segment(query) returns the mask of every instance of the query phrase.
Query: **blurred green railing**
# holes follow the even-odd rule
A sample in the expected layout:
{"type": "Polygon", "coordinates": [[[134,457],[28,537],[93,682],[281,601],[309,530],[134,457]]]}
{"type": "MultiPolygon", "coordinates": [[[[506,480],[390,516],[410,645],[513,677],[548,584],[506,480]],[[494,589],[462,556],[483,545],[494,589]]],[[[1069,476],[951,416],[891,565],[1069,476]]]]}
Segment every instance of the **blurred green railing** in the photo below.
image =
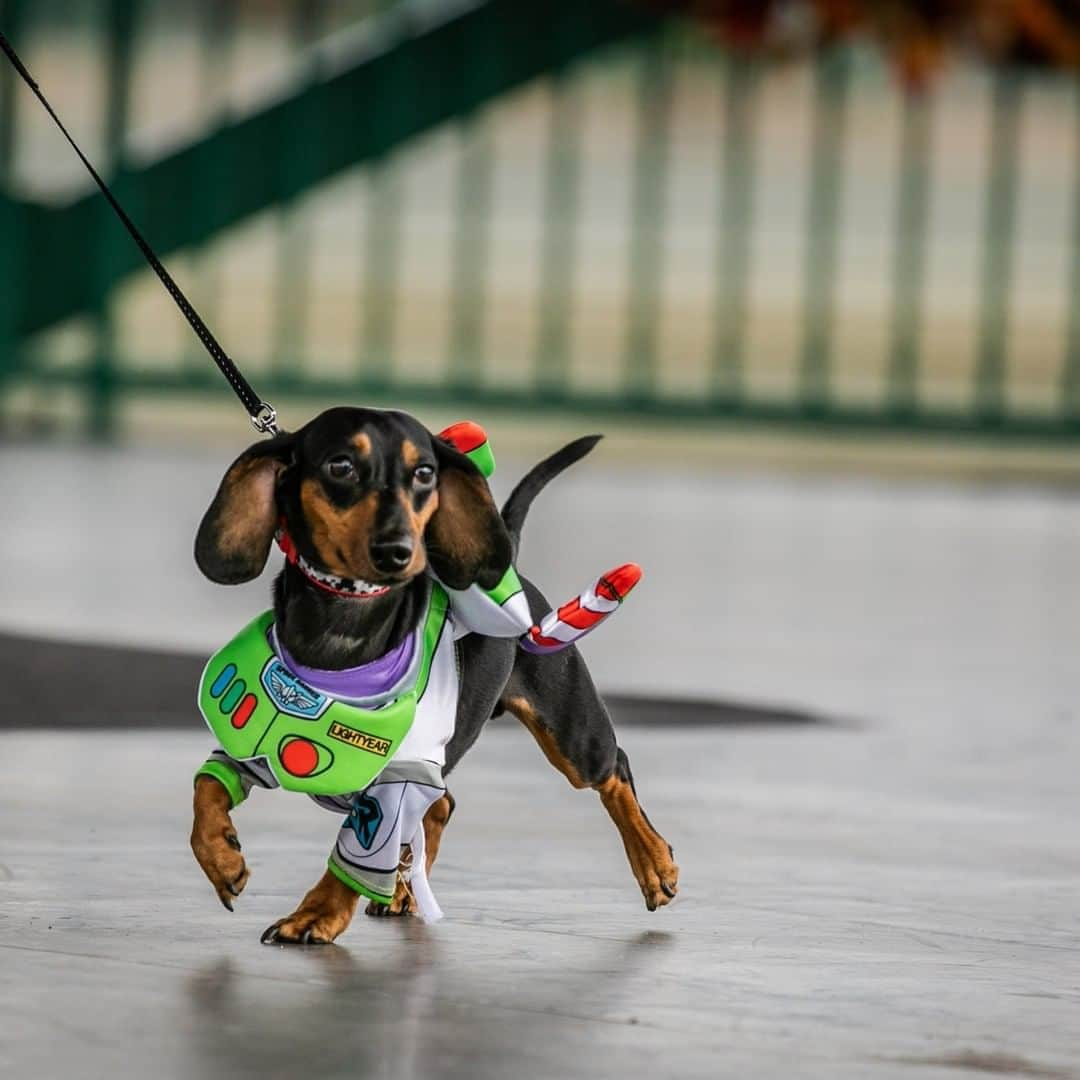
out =
{"type": "MultiPolygon", "coordinates": [[[[73,41],[94,33],[103,74],[97,156],[158,251],[190,257],[180,278],[264,396],[459,403],[707,421],[734,418],[848,428],[981,433],[1071,439],[1080,436],[1080,314],[1067,303],[1058,371],[1034,408],[1015,392],[1029,377],[1010,345],[1024,97],[1032,77],[1005,69],[990,76],[988,153],[979,192],[983,205],[972,364],[960,392],[935,397],[925,349],[932,187],[938,154],[931,135],[935,98],[899,95],[895,184],[878,208],[893,237],[885,281],[884,343],[871,393],[848,394],[837,364],[837,335],[847,304],[840,272],[845,225],[855,53],[836,49],[814,65],[805,173],[787,178],[793,192],[805,191],[799,297],[787,320],[799,324],[789,378],[763,382],[762,325],[753,328],[755,239],[761,227],[762,170],[762,65],[720,51],[620,0],[356,4],[350,15],[362,31],[351,44],[341,32],[317,47],[328,15],[318,3],[285,4],[280,11],[290,55],[302,59],[275,98],[234,117],[210,96],[198,139],[145,160],[131,150],[136,67],[148,22],[161,9],[147,0],[107,0],[73,41]],[[537,80],[547,88],[535,178],[539,241],[521,260],[536,265],[521,336],[503,332],[500,358],[491,358],[491,321],[503,300],[492,252],[500,153],[491,116],[513,93],[537,80]],[[601,128],[587,123],[583,82],[592,73],[611,82],[612,116],[631,118],[624,224],[621,297],[604,326],[616,358],[604,378],[594,378],[578,322],[592,299],[582,253],[590,211],[583,191],[601,128]],[[426,302],[403,274],[407,152],[448,124],[460,137],[447,180],[452,186],[444,349],[420,374],[400,333],[426,302]],[[363,273],[345,366],[316,363],[309,333],[318,293],[310,201],[359,168],[366,178],[366,229],[354,245],[363,273]],[[712,209],[699,223],[716,251],[710,270],[695,275],[681,268],[669,242],[675,176],[685,151],[685,80],[689,70],[715,82],[717,109],[712,209]],[[254,355],[215,324],[224,279],[215,244],[268,213],[274,216],[270,355],[254,355]],[[665,346],[672,281],[707,292],[698,346],[665,346]],[[672,389],[670,374],[682,364],[696,373],[672,389]]],[[[95,194],[44,203],[19,163],[20,127],[30,108],[5,70],[0,78],[0,393],[0,397],[64,386],[83,396],[89,430],[107,435],[123,400],[172,393],[225,395],[217,373],[191,348],[157,352],[154,336],[132,346],[117,329],[119,299],[140,260],[95,194]],[[56,362],[55,330],[82,326],[85,346],[74,362],[56,362]]],[[[165,31],[195,40],[203,91],[216,86],[245,30],[234,6],[209,2],[192,29],[174,12],[165,31]]],[[[30,42],[29,62],[48,55],[52,35],[86,14],[76,3],[31,9],[24,0],[0,0],[0,23],[13,40],[30,42]]],[[[1069,231],[1071,295],[1080,283],[1080,183],[1075,180],[1069,231]]]]}

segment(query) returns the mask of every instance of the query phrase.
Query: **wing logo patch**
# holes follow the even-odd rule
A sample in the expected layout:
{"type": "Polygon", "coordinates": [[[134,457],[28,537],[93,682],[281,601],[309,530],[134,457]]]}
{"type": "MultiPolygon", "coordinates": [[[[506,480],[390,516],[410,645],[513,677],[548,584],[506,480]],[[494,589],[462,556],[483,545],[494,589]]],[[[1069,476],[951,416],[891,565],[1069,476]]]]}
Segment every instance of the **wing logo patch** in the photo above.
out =
{"type": "Polygon", "coordinates": [[[279,710],[302,719],[316,719],[323,713],[330,703],[330,699],[303,682],[285,668],[276,657],[268,662],[261,675],[262,685],[279,710]]]}

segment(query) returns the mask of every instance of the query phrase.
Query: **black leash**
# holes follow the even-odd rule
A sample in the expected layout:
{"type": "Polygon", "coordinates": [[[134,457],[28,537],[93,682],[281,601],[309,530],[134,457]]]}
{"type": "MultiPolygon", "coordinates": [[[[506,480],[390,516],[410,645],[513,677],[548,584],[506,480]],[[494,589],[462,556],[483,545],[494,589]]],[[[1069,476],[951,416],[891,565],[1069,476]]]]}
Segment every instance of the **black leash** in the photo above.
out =
{"type": "Polygon", "coordinates": [[[260,399],[218,342],[117,200],[107,185],[73,139],[55,112],[5,36],[0,31],[0,48],[44,107],[90,174],[97,186],[117,215],[145,258],[160,280],[246,409],[255,428],[262,433],[277,434],[276,413],[272,406],[260,399]]]}

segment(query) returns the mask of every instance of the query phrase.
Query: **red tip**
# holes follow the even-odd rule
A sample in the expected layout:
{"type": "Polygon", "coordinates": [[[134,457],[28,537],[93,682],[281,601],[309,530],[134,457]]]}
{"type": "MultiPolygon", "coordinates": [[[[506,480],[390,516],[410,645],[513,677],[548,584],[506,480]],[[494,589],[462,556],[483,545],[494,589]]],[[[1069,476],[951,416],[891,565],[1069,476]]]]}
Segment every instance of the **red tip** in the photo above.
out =
{"type": "Polygon", "coordinates": [[[609,600],[621,602],[638,583],[642,576],[642,569],[637,563],[627,563],[608,572],[599,579],[596,591],[601,596],[609,600]]]}
{"type": "Polygon", "coordinates": [[[487,442],[488,438],[484,429],[479,425],[470,421],[462,421],[449,426],[438,434],[439,438],[449,443],[461,453],[468,453],[487,442]]]}
{"type": "Polygon", "coordinates": [[[544,636],[541,632],[539,626],[533,626],[528,633],[531,640],[537,645],[543,648],[556,649],[561,649],[566,647],[567,643],[555,638],[544,636]]]}

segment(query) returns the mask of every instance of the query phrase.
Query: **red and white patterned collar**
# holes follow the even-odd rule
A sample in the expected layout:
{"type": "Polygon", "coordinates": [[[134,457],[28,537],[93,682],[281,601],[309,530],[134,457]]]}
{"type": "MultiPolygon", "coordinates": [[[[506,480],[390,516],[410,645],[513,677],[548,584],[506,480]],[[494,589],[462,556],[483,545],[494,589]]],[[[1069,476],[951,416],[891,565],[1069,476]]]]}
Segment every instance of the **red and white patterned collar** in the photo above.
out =
{"type": "Polygon", "coordinates": [[[344,577],[319,570],[307,561],[297,550],[282,522],[275,533],[275,540],[289,563],[293,565],[313,584],[319,588],[338,596],[360,599],[372,599],[390,593],[391,586],[374,584],[364,580],[344,577]]]}

